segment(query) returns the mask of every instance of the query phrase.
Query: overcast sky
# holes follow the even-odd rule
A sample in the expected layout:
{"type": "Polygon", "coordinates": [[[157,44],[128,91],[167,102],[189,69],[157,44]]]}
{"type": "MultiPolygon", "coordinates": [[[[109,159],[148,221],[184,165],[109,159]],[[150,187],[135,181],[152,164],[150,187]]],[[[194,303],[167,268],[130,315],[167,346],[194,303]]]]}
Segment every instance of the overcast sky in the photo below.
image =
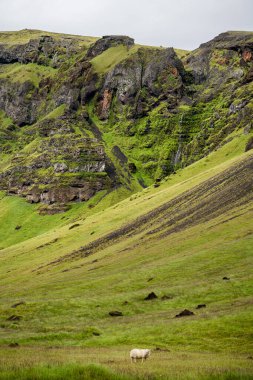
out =
{"type": "Polygon", "coordinates": [[[172,46],[187,49],[194,49],[201,43],[209,40],[221,32],[229,30],[253,30],[253,0],[0,0],[0,30],[18,30],[26,28],[40,29],[48,31],[95,36],[100,36],[108,34],[122,34],[132,36],[137,43],[160,46],[172,46]]]}

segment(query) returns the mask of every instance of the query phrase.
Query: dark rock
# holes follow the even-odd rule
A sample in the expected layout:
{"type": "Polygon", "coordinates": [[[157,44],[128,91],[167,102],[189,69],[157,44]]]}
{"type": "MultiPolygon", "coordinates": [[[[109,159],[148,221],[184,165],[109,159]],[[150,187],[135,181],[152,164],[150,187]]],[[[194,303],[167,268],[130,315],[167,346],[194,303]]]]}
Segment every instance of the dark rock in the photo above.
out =
{"type": "Polygon", "coordinates": [[[166,301],[164,300],[169,300],[173,299],[173,296],[167,295],[163,295],[161,298],[161,300],[166,301]]]}
{"type": "Polygon", "coordinates": [[[207,307],[206,306],[206,304],[200,304],[198,305],[197,305],[196,309],[199,309],[207,307]]]}
{"type": "Polygon", "coordinates": [[[120,311],[112,311],[108,313],[110,314],[109,315],[113,317],[123,316],[123,313],[120,311]]]}
{"type": "Polygon", "coordinates": [[[28,43],[15,45],[11,46],[11,49],[8,45],[0,44],[0,64],[6,64],[18,62],[23,64],[32,63],[36,63],[44,65],[48,65],[51,63],[53,67],[57,67],[61,64],[61,59],[57,57],[57,53],[59,53],[66,56],[66,55],[76,53],[79,49],[77,42],[73,39],[69,39],[63,38],[59,39],[55,39],[51,36],[42,36],[37,39],[31,39],[28,43]]]}
{"type": "Polygon", "coordinates": [[[54,166],[54,171],[57,173],[61,172],[65,172],[68,171],[68,166],[64,163],[55,163],[54,166]]]}
{"type": "Polygon", "coordinates": [[[149,293],[147,297],[144,298],[144,300],[151,300],[159,298],[158,297],[154,292],[150,292],[152,293],[149,293]]]}
{"type": "Polygon", "coordinates": [[[99,117],[103,120],[108,118],[113,104],[114,104],[115,112],[120,113],[125,105],[129,105],[129,119],[145,116],[152,107],[152,100],[154,97],[154,102],[159,97],[167,100],[170,108],[175,107],[183,93],[183,86],[182,77],[185,73],[182,63],[178,58],[172,48],[160,50],[153,50],[139,49],[137,53],[116,66],[109,72],[106,75],[103,87],[100,92],[100,96],[97,110],[99,117]]]}
{"type": "MultiPolygon", "coordinates": [[[[27,153],[16,154],[13,158],[11,168],[0,174],[0,186],[11,194],[17,194],[21,196],[25,196],[28,202],[33,203],[43,203],[48,205],[55,204],[66,204],[71,201],[86,201],[92,197],[96,192],[105,188],[118,179],[110,179],[110,175],[106,174],[108,158],[105,153],[103,145],[94,138],[81,137],[74,133],[70,124],[69,118],[38,122],[38,131],[44,138],[40,139],[40,143],[36,148],[36,154],[32,160],[31,155],[27,153]],[[38,171],[40,168],[45,169],[45,174],[41,175],[38,171]],[[63,161],[53,164],[58,156],[63,161]],[[64,175],[67,170],[72,174],[69,176],[64,175]],[[90,177],[84,173],[95,173],[90,177]],[[70,161],[71,167],[67,165],[70,161]],[[106,175],[99,175],[104,172],[106,175]],[[27,162],[29,156],[29,165],[27,162]]],[[[52,213],[57,212],[63,212],[66,210],[57,210],[46,210],[52,213]]],[[[37,126],[33,129],[36,134],[37,126]]]]}
{"type": "Polygon", "coordinates": [[[16,342],[12,342],[14,343],[11,343],[10,342],[9,347],[14,348],[20,347],[18,346],[20,345],[16,342]]]}
{"type": "Polygon", "coordinates": [[[94,336],[100,336],[101,334],[99,332],[93,331],[92,334],[94,336]]]}
{"type": "Polygon", "coordinates": [[[191,316],[195,314],[191,311],[187,309],[184,310],[178,314],[177,313],[176,318],[178,318],[186,316],[191,316]]]}
{"type": "Polygon", "coordinates": [[[250,133],[252,130],[252,124],[250,123],[245,127],[244,128],[243,133],[246,135],[250,133]]]}
{"type": "Polygon", "coordinates": [[[12,315],[6,319],[8,320],[6,321],[19,321],[23,318],[21,316],[13,315],[12,315]]]}
{"type": "Polygon", "coordinates": [[[247,142],[246,144],[245,151],[246,152],[252,149],[253,149],[253,137],[250,137],[247,142]]]}
{"type": "MultiPolygon", "coordinates": [[[[133,190],[133,181],[138,181],[142,187],[146,186],[141,174],[149,185],[151,178],[157,187],[161,179],[175,171],[175,165],[182,168],[204,156],[229,141],[227,136],[237,128],[244,128],[244,134],[250,133],[252,117],[250,83],[253,77],[253,52],[252,33],[228,32],[217,37],[184,57],[184,66],[173,49],[137,48],[131,50],[127,57],[103,73],[96,73],[91,59],[113,46],[123,45],[130,49],[135,42],[127,36],[105,36],[94,43],[87,51],[80,38],[44,35],[21,44],[0,44],[1,77],[0,82],[0,108],[3,112],[3,117],[13,119],[1,124],[0,153],[10,155],[9,167],[0,173],[0,189],[9,194],[24,197],[31,203],[42,203],[46,205],[40,212],[52,214],[67,211],[63,206],[71,202],[87,201],[100,190],[109,191],[120,186],[133,190]],[[107,156],[108,142],[103,140],[102,130],[118,136],[114,143],[112,159],[107,156]],[[5,67],[14,62],[23,63],[17,67],[21,75],[15,75],[5,67]],[[180,146],[180,160],[175,161],[177,154],[173,149],[180,146]],[[99,123],[95,124],[97,117],[109,123],[99,123]],[[38,80],[34,80],[33,69],[37,71],[38,80]],[[24,67],[29,63],[35,63],[30,67],[24,67]],[[130,174],[138,172],[134,179],[130,174]],[[179,105],[189,105],[183,109],[179,105]],[[58,112],[55,108],[62,105],[58,112]],[[22,75],[23,68],[27,75],[22,75]],[[155,180],[156,175],[162,177],[155,180]],[[30,76],[30,80],[23,80],[30,76]]],[[[252,149],[252,140],[246,144],[246,150],[252,149]]],[[[88,207],[94,207],[95,202],[88,207]]]]}
{"type": "Polygon", "coordinates": [[[37,108],[39,104],[38,92],[33,83],[28,80],[22,83],[16,82],[14,83],[3,78],[0,82],[0,109],[4,110],[7,115],[19,126],[29,125],[35,122],[36,118],[37,108]],[[30,97],[30,101],[26,100],[30,97]]]}
{"type": "Polygon", "coordinates": [[[109,36],[104,36],[100,39],[95,42],[89,49],[87,53],[87,57],[89,58],[93,58],[100,54],[111,47],[119,45],[123,45],[128,47],[129,48],[134,45],[134,39],[131,38],[127,36],[113,35],[107,35],[109,36]]]}
{"type": "Polygon", "coordinates": [[[121,165],[123,165],[127,163],[128,159],[121,150],[118,146],[114,146],[112,149],[112,152],[116,158],[120,161],[121,165]]]}
{"type": "Polygon", "coordinates": [[[23,301],[19,301],[21,302],[18,302],[12,305],[12,306],[10,307],[15,308],[21,305],[25,305],[26,303],[23,301]]]}
{"type": "Polygon", "coordinates": [[[247,46],[246,50],[249,50],[249,47],[253,47],[252,44],[253,46],[251,39],[252,39],[251,34],[250,34],[246,32],[223,32],[217,36],[213,39],[205,43],[202,43],[200,46],[201,50],[203,48],[229,49],[234,50],[238,52],[242,52],[245,50],[245,46],[247,46]]]}
{"type": "Polygon", "coordinates": [[[65,212],[69,210],[70,208],[70,206],[66,204],[62,203],[61,204],[55,203],[53,204],[49,204],[51,205],[44,204],[41,206],[40,206],[38,210],[40,215],[52,215],[65,212]]]}
{"type": "Polygon", "coordinates": [[[253,78],[253,66],[252,64],[250,68],[247,72],[244,77],[242,81],[242,84],[246,84],[252,82],[253,78]]]}
{"type": "Polygon", "coordinates": [[[21,226],[19,225],[18,224],[15,228],[15,230],[17,230],[21,229],[21,226]]]}
{"type": "Polygon", "coordinates": [[[81,226],[79,225],[81,224],[77,223],[72,225],[69,227],[69,231],[70,230],[74,228],[81,226]]]}
{"type": "Polygon", "coordinates": [[[224,278],[223,276],[223,280],[230,280],[230,277],[229,279],[226,275],[224,278]]]}
{"type": "Polygon", "coordinates": [[[130,173],[134,173],[133,174],[137,172],[137,168],[135,164],[131,162],[131,163],[128,164],[128,166],[130,173]]]}

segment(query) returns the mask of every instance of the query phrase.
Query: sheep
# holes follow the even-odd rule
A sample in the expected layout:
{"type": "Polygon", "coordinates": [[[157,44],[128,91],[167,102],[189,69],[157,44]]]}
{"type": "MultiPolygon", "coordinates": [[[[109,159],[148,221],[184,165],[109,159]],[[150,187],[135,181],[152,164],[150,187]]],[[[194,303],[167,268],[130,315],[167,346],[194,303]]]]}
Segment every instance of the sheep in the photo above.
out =
{"type": "Polygon", "coordinates": [[[137,348],[130,350],[130,354],[131,362],[136,362],[136,359],[142,359],[142,364],[145,358],[145,360],[150,356],[151,352],[149,349],[135,349],[137,348]]]}

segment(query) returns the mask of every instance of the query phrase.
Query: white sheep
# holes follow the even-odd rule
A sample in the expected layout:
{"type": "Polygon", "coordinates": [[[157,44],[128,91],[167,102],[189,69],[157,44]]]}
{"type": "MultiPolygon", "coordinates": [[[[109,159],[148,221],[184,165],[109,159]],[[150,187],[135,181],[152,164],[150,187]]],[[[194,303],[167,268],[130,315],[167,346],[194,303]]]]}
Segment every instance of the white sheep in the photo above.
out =
{"type": "Polygon", "coordinates": [[[142,363],[145,358],[145,360],[150,356],[151,352],[149,349],[135,349],[137,348],[130,350],[130,357],[132,362],[136,362],[137,359],[142,359],[142,363]]]}

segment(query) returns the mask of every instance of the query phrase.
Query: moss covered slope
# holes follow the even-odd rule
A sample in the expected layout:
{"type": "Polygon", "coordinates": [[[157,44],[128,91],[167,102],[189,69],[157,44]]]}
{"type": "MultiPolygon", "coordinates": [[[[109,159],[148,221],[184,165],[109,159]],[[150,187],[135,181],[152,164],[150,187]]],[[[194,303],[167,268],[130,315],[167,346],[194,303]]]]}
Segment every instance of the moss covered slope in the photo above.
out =
{"type": "Polygon", "coordinates": [[[68,201],[86,201],[100,191],[110,192],[121,187],[123,192],[132,193],[172,173],[176,170],[200,159],[227,142],[227,137],[233,132],[242,128],[249,137],[252,130],[252,33],[229,32],[221,35],[192,52],[178,52],[181,60],[172,48],[167,49],[134,45],[134,40],[125,36],[105,36],[100,39],[35,31],[24,30],[19,32],[4,32],[0,34],[0,101],[1,117],[0,132],[3,137],[0,144],[1,164],[0,183],[3,191],[24,196],[30,201],[56,205],[49,212],[65,211],[68,201]]]}

